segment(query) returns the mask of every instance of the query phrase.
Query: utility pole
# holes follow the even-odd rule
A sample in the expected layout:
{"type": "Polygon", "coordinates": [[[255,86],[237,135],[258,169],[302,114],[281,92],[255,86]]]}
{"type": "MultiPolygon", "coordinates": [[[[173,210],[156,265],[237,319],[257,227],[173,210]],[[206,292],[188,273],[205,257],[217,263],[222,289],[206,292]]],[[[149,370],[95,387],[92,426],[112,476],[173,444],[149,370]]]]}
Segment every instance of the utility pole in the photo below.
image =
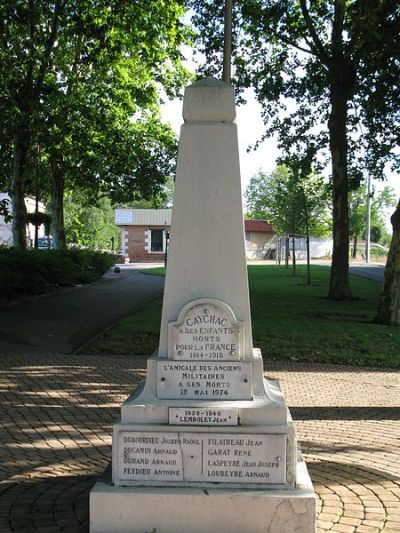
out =
{"type": "Polygon", "coordinates": [[[224,30],[224,42],[223,65],[223,71],[222,78],[225,83],[230,84],[231,80],[231,64],[232,42],[232,0],[225,0],[225,14],[224,21],[225,19],[224,30]]]}
{"type": "Polygon", "coordinates": [[[368,263],[370,262],[370,241],[371,219],[371,201],[372,197],[371,188],[371,177],[372,176],[368,175],[367,184],[367,203],[366,224],[365,247],[365,262],[368,263]]]}

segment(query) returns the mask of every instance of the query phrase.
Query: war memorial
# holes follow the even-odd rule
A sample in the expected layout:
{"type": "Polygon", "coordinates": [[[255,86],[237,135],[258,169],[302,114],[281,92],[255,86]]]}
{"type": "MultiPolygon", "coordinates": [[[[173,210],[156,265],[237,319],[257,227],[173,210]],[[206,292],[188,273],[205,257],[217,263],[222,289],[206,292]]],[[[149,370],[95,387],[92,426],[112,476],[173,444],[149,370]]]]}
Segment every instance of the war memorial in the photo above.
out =
{"type": "Polygon", "coordinates": [[[147,378],[122,405],[120,419],[114,426],[112,446],[112,467],[95,485],[90,494],[90,533],[254,533],[260,531],[272,533],[311,533],[315,531],[315,494],[298,446],[291,416],[278,383],[264,379],[262,354],[253,345],[245,253],[238,149],[233,86],[213,78],[205,78],[186,88],[183,106],[183,123],[180,139],[170,248],[164,295],[159,350],[148,359],[147,378]]]}

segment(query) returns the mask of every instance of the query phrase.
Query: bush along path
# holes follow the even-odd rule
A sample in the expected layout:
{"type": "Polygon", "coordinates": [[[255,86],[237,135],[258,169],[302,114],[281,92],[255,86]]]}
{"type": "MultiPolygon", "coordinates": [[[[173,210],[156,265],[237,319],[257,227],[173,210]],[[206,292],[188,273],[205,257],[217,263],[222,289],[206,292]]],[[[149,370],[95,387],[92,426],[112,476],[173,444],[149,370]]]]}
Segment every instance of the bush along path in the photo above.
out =
{"type": "MultiPolygon", "coordinates": [[[[374,281],[351,276],[352,288],[357,299],[350,301],[329,301],[326,297],[329,280],[329,267],[312,266],[312,285],[305,285],[305,266],[298,266],[298,275],[293,277],[291,271],[281,266],[249,266],[249,278],[254,346],[261,348],[264,357],[268,360],[282,359],[296,361],[375,366],[400,367],[400,328],[379,325],[374,323],[381,284],[374,281]]],[[[144,306],[130,317],[126,317],[112,328],[84,347],[85,353],[148,355],[157,349],[162,302],[160,298],[144,306]]],[[[153,269],[147,273],[163,274],[163,269],[153,269]]]]}
{"type": "Polygon", "coordinates": [[[115,262],[115,256],[109,253],[90,250],[73,249],[57,250],[44,250],[0,247],[0,298],[8,298],[23,294],[42,294],[58,286],[70,286],[83,283],[89,283],[100,279],[115,262]]]}

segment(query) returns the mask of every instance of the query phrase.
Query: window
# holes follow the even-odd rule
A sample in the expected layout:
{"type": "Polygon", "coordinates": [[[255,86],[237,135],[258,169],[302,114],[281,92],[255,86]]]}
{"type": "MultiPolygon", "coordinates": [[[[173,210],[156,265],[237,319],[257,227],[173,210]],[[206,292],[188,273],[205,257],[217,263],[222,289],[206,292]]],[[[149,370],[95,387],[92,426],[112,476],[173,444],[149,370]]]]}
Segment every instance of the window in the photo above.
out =
{"type": "Polygon", "coordinates": [[[153,252],[163,252],[164,250],[163,242],[164,240],[164,235],[163,237],[164,230],[162,229],[151,229],[150,232],[150,251],[153,252]]]}

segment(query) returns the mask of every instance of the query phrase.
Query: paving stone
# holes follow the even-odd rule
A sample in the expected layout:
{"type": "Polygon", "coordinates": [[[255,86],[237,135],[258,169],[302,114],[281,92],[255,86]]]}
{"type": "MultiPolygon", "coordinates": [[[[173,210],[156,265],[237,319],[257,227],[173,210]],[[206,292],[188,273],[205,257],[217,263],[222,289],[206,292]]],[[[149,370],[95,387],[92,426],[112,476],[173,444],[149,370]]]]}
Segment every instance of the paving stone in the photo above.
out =
{"type": "MultiPolygon", "coordinates": [[[[88,493],[95,480],[104,470],[111,456],[111,438],[112,424],[119,416],[119,406],[145,374],[146,362],[142,357],[77,355],[22,356],[2,357],[0,363],[0,400],[2,407],[2,424],[0,428],[0,533],[88,533],[88,493]]],[[[294,418],[298,437],[318,496],[318,511],[317,532],[368,533],[400,533],[400,457],[398,450],[400,431],[398,420],[392,417],[395,408],[400,406],[400,373],[396,370],[267,361],[266,376],[280,381],[294,418]]]]}

